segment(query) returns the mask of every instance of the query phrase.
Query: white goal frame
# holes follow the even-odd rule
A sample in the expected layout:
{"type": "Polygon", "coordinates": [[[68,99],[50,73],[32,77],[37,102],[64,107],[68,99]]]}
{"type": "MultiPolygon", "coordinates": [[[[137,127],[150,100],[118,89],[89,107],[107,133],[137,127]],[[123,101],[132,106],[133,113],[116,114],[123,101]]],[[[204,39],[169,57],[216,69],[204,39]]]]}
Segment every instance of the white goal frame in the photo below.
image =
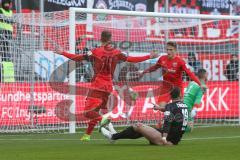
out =
{"type": "MultiPolygon", "coordinates": [[[[129,16],[148,17],[169,18],[174,18],[195,19],[202,19],[209,20],[207,19],[226,20],[231,20],[238,21],[238,25],[240,29],[240,16],[217,15],[213,15],[187,14],[182,14],[166,13],[146,12],[127,11],[111,10],[94,9],[84,8],[70,8],[69,11],[69,31],[70,35],[69,42],[70,52],[73,53],[75,52],[75,28],[76,24],[75,17],[76,13],[84,13],[88,14],[87,18],[88,24],[92,25],[91,24],[92,14],[103,14],[118,15],[129,16]]],[[[75,133],[76,127],[76,121],[74,121],[75,117],[71,117],[71,121],[69,125],[69,132],[71,133],[75,133]]],[[[71,85],[75,85],[75,71],[70,72],[70,79],[69,84],[71,85]]],[[[72,112],[74,116],[75,110],[75,97],[76,96],[72,95],[71,99],[73,102],[70,108],[71,114],[72,112]]],[[[238,32],[238,56],[240,60],[240,32],[238,32]]],[[[239,125],[240,123],[240,105],[239,107],[239,125]]],[[[75,67],[75,63],[71,63],[71,67],[75,67]]],[[[240,89],[238,94],[239,100],[240,98],[240,89]]],[[[240,87],[240,79],[238,82],[240,87]]],[[[71,93],[74,93],[76,91],[71,91],[71,93]]]]}

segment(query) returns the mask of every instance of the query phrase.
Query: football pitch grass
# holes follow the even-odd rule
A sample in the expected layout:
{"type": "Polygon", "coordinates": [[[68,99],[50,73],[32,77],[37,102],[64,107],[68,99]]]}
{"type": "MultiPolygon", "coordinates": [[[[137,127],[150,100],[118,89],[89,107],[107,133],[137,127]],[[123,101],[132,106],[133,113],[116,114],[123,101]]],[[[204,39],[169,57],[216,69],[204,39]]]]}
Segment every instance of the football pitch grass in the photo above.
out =
{"type": "Polygon", "coordinates": [[[149,145],[145,139],[131,140],[119,140],[114,144],[110,144],[100,133],[96,132],[94,133],[90,142],[82,142],[79,140],[82,133],[72,134],[22,134],[16,135],[0,134],[0,160],[236,160],[240,159],[240,126],[230,127],[223,126],[221,127],[205,127],[197,128],[191,133],[185,134],[182,141],[178,146],[170,147],[155,146],[149,145]]]}

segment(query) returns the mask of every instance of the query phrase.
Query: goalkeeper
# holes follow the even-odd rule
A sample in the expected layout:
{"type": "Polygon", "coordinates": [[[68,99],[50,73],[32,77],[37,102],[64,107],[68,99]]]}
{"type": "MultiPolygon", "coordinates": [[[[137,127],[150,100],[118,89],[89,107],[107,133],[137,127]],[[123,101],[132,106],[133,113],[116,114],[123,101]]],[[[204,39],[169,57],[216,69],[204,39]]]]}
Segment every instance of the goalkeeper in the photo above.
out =
{"type": "Polygon", "coordinates": [[[201,86],[194,81],[191,81],[188,86],[184,94],[184,98],[183,102],[188,106],[189,117],[188,121],[188,125],[186,131],[192,131],[193,129],[193,124],[195,115],[196,117],[197,112],[197,108],[201,107],[200,106],[202,97],[205,92],[207,87],[206,88],[207,75],[207,71],[204,69],[199,69],[199,70],[197,74],[198,77],[201,82],[201,86]]]}

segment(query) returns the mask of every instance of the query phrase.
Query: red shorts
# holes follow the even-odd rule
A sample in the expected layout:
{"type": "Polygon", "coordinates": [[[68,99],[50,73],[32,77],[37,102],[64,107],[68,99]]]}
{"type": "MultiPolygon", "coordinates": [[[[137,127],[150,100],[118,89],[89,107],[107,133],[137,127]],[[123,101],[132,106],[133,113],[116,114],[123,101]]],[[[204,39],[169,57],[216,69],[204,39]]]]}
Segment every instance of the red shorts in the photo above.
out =
{"type": "Polygon", "coordinates": [[[92,83],[91,81],[91,88],[94,89],[101,91],[108,92],[112,92],[113,90],[113,84],[111,80],[107,80],[100,78],[96,77],[92,83]]]}
{"type": "MultiPolygon", "coordinates": [[[[169,102],[171,101],[171,97],[170,92],[172,91],[167,92],[169,93],[161,94],[159,95],[157,101],[157,103],[164,102],[168,103],[169,102]]],[[[182,87],[176,86],[179,87],[181,92],[180,93],[180,97],[183,97],[184,92],[184,88],[182,87]]]]}
{"type": "Polygon", "coordinates": [[[109,96],[111,93],[113,89],[112,85],[112,81],[107,81],[103,79],[96,77],[94,81],[91,84],[91,86],[88,93],[85,104],[85,111],[88,110],[103,109],[107,109],[107,105],[109,96]]]}
{"type": "Polygon", "coordinates": [[[106,92],[95,91],[93,89],[91,92],[90,90],[86,99],[85,105],[85,109],[83,110],[88,110],[101,109],[105,109],[107,108],[107,104],[110,93],[106,92]]]}

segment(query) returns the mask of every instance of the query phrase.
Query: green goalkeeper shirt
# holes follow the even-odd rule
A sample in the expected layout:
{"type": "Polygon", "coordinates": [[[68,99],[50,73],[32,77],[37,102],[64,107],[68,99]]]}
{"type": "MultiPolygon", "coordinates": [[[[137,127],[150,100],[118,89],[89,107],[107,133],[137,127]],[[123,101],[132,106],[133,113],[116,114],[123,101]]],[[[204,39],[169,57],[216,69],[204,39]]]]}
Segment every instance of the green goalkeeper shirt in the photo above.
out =
{"type": "MultiPolygon", "coordinates": [[[[184,100],[183,100],[186,105],[188,106],[188,110],[191,111],[195,103],[196,104],[200,104],[201,102],[202,97],[204,93],[201,88],[196,82],[192,81],[191,81],[188,86],[185,92],[184,96],[184,100]]],[[[204,85],[206,84],[202,82],[203,86],[204,85]]]]}

